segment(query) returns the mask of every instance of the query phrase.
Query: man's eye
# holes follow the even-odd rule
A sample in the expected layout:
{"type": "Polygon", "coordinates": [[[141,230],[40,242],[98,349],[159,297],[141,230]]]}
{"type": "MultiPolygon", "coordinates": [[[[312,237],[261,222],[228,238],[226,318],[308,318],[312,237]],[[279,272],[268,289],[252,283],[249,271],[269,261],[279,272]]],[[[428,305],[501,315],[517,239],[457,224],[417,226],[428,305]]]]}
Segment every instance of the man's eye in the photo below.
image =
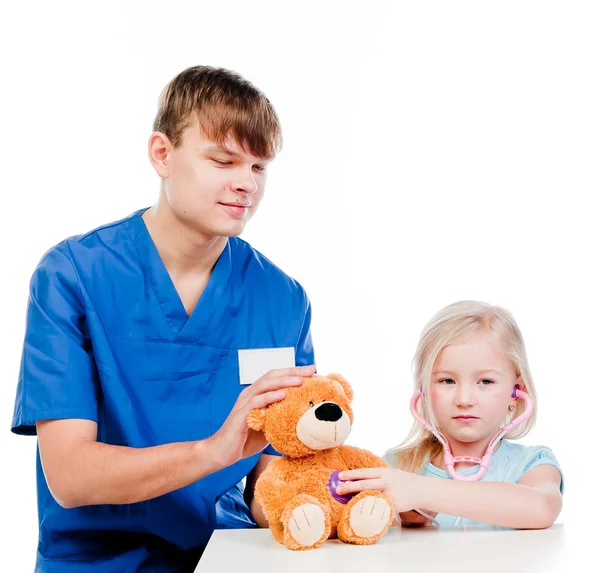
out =
{"type": "Polygon", "coordinates": [[[254,169],[260,172],[264,172],[265,170],[265,166],[260,165],[256,165],[255,164],[254,169]]]}
{"type": "Polygon", "coordinates": [[[221,161],[216,159],[212,159],[213,162],[219,165],[225,166],[230,165],[233,163],[230,161],[221,161]]]}

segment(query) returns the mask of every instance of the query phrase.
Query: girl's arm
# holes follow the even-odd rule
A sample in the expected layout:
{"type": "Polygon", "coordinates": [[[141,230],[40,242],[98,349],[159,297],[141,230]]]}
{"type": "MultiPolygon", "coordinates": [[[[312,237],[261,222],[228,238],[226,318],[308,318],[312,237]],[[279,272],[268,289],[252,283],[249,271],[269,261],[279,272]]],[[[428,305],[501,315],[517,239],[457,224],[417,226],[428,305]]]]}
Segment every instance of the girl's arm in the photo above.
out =
{"type": "Polygon", "coordinates": [[[562,505],[562,498],[560,491],[561,476],[556,468],[550,465],[541,465],[529,471],[518,484],[495,482],[465,482],[428,477],[414,476],[421,479],[415,485],[418,489],[415,493],[422,500],[419,506],[427,506],[440,513],[460,516],[472,520],[498,526],[522,529],[538,529],[550,527],[559,515],[562,505]]]}
{"type": "Polygon", "coordinates": [[[385,469],[372,469],[343,472],[339,476],[341,480],[359,480],[339,486],[338,493],[342,494],[373,489],[384,490],[393,498],[397,511],[402,512],[424,506],[436,512],[459,516],[468,519],[492,525],[520,529],[538,529],[550,527],[559,515],[562,505],[562,497],[560,493],[561,476],[557,469],[550,465],[540,465],[527,472],[518,484],[495,482],[467,482],[420,476],[399,470],[385,469]]]}

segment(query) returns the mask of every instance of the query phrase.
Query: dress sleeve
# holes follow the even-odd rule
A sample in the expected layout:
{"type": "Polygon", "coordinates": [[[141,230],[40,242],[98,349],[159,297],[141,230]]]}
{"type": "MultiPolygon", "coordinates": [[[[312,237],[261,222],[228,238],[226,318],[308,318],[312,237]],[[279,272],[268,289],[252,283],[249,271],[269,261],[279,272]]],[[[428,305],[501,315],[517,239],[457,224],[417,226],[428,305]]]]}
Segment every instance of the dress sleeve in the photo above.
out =
{"type": "Polygon", "coordinates": [[[12,431],[17,434],[36,435],[35,423],[39,420],[70,418],[88,419],[94,421],[98,420],[97,376],[90,339],[88,335],[83,301],[77,275],[70,259],[56,247],[46,254],[34,272],[30,284],[30,290],[26,318],[26,328],[12,426],[12,431]]]}
{"type": "Polygon", "coordinates": [[[563,493],[564,483],[563,473],[555,456],[550,448],[543,446],[534,446],[529,448],[523,464],[523,468],[518,477],[517,483],[531,470],[536,467],[542,465],[550,465],[556,468],[559,472],[561,476],[561,481],[560,488],[561,494],[563,493]]]}

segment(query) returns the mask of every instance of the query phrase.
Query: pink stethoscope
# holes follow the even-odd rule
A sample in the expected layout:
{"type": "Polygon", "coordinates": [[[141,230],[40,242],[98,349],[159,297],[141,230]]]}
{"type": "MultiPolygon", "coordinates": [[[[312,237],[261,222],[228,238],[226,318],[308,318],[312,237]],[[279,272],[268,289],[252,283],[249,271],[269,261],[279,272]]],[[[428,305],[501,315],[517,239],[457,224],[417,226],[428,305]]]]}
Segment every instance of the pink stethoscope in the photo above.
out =
{"type": "Polygon", "coordinates": [[[491,440],[482,458],[467,456],[453,456],[448,442],[442,434],[437,432],[433,426],[417,411],[417,404],[423,393],[421,389],[417,390],[414,394],[411,400],[410,407],[413,417],[438,439],[444,448],[444,462],[447,467],[448,472],[453,479],[463,481],[477,481],[481,479],[490,466],[494,449],[503,436],[512,429],[526,420],[533,413],[533,402],[526,392],[519,390],[516,384],[510,397],[523,399],[526,404],[525,411],[519,416],[501,428],[494,436],[491,440]],[[462,462],[479,464],[480,468],[477,473],[467,476],[457,474],[454,468],[455,464],[462,462]]]}

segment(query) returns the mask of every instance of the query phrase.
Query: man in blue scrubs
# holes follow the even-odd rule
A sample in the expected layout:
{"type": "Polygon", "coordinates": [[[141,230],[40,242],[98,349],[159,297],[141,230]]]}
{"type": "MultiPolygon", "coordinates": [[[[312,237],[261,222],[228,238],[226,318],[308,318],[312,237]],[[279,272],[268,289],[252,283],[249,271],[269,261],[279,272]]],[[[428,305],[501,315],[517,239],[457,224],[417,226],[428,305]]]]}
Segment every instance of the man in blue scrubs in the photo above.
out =
{"type": "Polygon", "coordinates": [[[314,372],[309,300],[300,285],[238,237],[260,204],[264,191],[267,167],[280,148],[280,125],[272,105],[258,89],[232,71],[199,66],[180,73],[163,91],[149,144],[149,157],[161,181],[157,204],[123,219],[62,242],[46,253],[32,276],[22,361],[12,428],[17,433],[39,436],[37,461],[39,532],[36,572],[192,572],[214,528],[265,525],[265,519],[252,497],[254,480],[276,453],[267,444],[263,434],[249,431],[245,422],[249,410],[283,399],[286,387],[299,384],[314,372]],[[248,475],[243,499],[240,482],[248,475]]]}

